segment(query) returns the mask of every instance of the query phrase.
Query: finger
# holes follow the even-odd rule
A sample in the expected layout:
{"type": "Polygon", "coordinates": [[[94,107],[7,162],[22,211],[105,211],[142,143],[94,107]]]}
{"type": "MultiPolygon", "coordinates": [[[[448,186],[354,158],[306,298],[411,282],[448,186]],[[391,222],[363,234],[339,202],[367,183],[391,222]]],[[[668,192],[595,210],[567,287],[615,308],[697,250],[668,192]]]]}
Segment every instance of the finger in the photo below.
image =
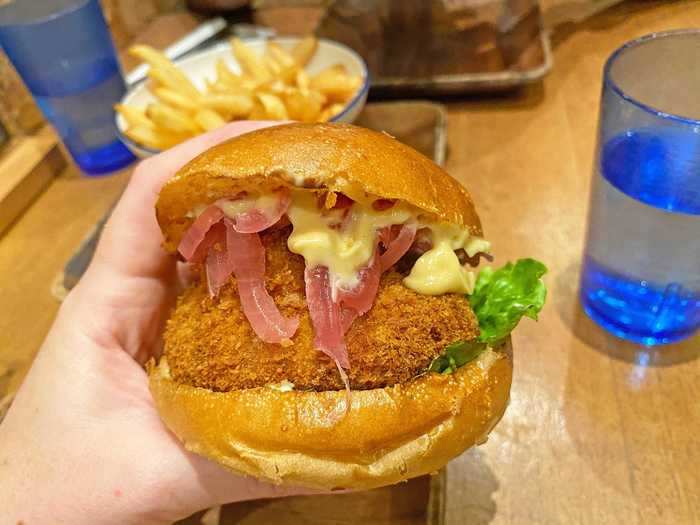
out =
{"type": "Polygon", "coordinates": [[[252,122],[243,121],[233,123],[190,140],[168,151],[142,162],[135,170],[131,180],[105,227],[96,251],[94,261],[98,264],[107,264],[121,275],[139,277],[161,277],[165,272],[169,272],[173,262],[161,248],[162,234],[155,217],[154,208],[160,188],[170,178],[187,162],[212,146],[230,138],[258,129],[278,124],[278,122],[252,122]]]}
{"type": "Polygon", "coordinates": [[[274,498],[303,495],[329,494],[329,491],[301,487],[276,485],[258,480],[252,477],[237,475],[225,469],[219,465],[199,456],[192,455],[190,460],[197,473],[198,491],[200,491],[206,506],[210,506],[249,500],[274,498]]]}

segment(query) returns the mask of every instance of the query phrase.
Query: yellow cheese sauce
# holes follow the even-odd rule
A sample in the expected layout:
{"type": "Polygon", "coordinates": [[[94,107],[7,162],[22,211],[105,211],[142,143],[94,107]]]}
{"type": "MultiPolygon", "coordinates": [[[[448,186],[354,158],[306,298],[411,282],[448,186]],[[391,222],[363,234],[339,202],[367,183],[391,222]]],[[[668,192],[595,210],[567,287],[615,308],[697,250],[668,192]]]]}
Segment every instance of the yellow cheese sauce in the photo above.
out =
{"type": "Polygon", "coordinates": [[[477,252],[490,252],[490,243],[482,238],[471,235],[466,229],[447,223],[430,223],[425,225],[430,228],[432,233],[433,247],[417,259],[410,273],[402,282],[409,288],[424,295],[438,295],[449,293],[472,294],[476,278],[475,273],[463,267],[454,251],[463,248],[469,257],[474,256],[477,252]]]}
{"type": "MultiPolygon", "coordinates": [[[[350,216],[342,230],[330,227],[342,220],[342,210],[331,210],[321,216],[313,192],[295,191],[292,197],[292,203],[287,213],[294,228],[288,239],[288,247],[292,252],[302,255],[308,267],[324,266],[328,267],[335,285],[351,288],[358,283],[358,270],[367,265],[373,254],[377,231],[383,227],[395,224],[401,224],[415,219],[416,214],[401,202],[383,212],[356,202],[350,210],[350,216]]],[[[491,244],[479,237],[471,236],[468,230],[446,223],[419,223],[418,227],[428,227],[432,231],[433,247],[418,258],[411,272],[403,281],[408,288],[425,295],[438,295],[448,293],[472,293],[476,278],[474,272],[468,271],[460,263],[455,251],[463,248],[470,257],[481,251],[488,252],[491,244]]]]}
{"type": "Polygon", "coordinates": [[[343,222],[343,210],[329,210],[322,215],[318,208],[315,194],[307,191],[295,191],[292,195],[292,202],[286,214],[294,227],[287,241],[289,250],[303,256],[308,267],[327,266],[335,284],[347,288],[353,288],[358,282],[358,270],[367,265],[373,254],[377,229],[393,224],[401,224],[409,220],[413,215],[405,206],[398,204],[387,210],[379,211],[355,203],[349,211],[350,215],[342,230],[331,226],[343,222]]]}
{"type": "Polygon", "coordinates": [[[279,200],[278,196],[268,192],[268,194],[255,195],[233,200],[222,200],[217,202],[217,205],[225,215],[232,219],[237,215],[248,211],[255,208],[271,214],[276,210],[279,200]]]}
{"type": "MultiPolygon", "coordinates": [[[[409,274],[402,282],[409,288],[423,295],[439,295],[449,293],[471,294],[473,290],[476,278],[475,273],[463,267],[454,251],[462,248],[470,257],[479,252],[490,252],[490,243],[482,238],[471,235],[468,230],[448,223],[418,221],[417,212],[404,203],[399,203],[386,210],[380,211],[356,201],[349,210],[336,209],[320,211],[318,207],[317,195],[312,191],[293,190],[291,203],[287,215],[293,227],[287,242],[290,251],[303,256],[308,267],[325,266],[329,269],[334,290],[339,286],[352,289],[358,282],[358,271],[367,265],[373,255],[377,231],[386,226],[414,221],[421,228],[429,228],[432,233],[433,247],[418,258],[409,274]],[[344,219],[346,210],[349,215],[344,219]]],[[[216,203],[228,217],[233,217],[254,207],[272,211],[277,206],[277,198],[273,193],[229,201],[220,201],[216,203]]]]}

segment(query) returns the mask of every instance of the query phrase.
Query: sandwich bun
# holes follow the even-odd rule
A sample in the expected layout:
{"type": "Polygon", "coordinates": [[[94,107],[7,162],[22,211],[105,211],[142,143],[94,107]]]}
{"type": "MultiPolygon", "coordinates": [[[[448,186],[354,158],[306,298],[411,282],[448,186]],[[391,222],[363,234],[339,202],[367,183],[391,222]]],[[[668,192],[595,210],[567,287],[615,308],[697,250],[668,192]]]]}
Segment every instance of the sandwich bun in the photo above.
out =
{"type": "Polygon", "coordinates": [[[241,191],[273,189],[282,186],[322,189],[343,193],[357,201],[363,201],[369,195],[382,198],[402,200],[435,219],[466,227],[473,235],[481,235],[481,225],[470,196],[463,187],[430,159],[386,134],[350,125],[330,124],[288,124],[254,131],[231,139],[211,148],[188,163],[162,188],[156,207],[157,218],[164,235],[166,250],[175,252],[181,237],[194,220],[189,215],[194,206],[211,204],[222,198],[229,198],[241,191]]]}
{"type": "Polygon", "coordinates": [[[274,483],[325,489],[371,489],[437,471],[451,459],[473,445],[482,443],[502,416],[508,403],[512,374],[512,347],[509,339],[501,347],[483,352],[478,359],[449,374],[428,373],[402,384],[379,389],[352,391],[350,409],[346,412],[347,397],[345,391],[279,391],[268,386],[220,393],[172,381],[166,358],[149,365],[150,388],[160,415],[168,427],[184,444],[187,449],[219,463],[237,473],[248,475],[274,483]]]}

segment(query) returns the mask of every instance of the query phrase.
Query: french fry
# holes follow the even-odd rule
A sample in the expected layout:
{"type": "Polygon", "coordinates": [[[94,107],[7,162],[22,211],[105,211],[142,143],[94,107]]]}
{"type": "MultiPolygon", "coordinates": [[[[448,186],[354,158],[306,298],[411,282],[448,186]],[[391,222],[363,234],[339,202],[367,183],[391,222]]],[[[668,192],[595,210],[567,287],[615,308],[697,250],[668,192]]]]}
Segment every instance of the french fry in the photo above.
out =
{"type": "Polygon", "coordinates": [[[321,113],[318,118],[320,122],[326,122],[330,120],[335,116],[343,111],[344,107],[344,104],[340,104],[336,103],[329,106],[324,109],[321,113]]]}
{"type": "Polygon", "coordinates": [[[297,87],[303,92],[308,91],[309,87],[310,80],[308,75],[304,69],[299,69],[296,74],[296,79],[295,77],[297,87]]]}
{"type": "Polygon", "coordinates": [[[280,77],[282,70],[282,66],[275,61],[272,57],[268,56],[264,56],[263,61],[268,70],[271,74],[274,79],[280,77]]]}
{"type": "Polygon", "coordinates": [[[331,105],[330,105],[328,109],[329,110],[330,118],[332,118],[336,116],[342,112],[345,108],[345,104],[340,103],[336,103],[331,105]]]}
{"type": "Polygon", "coordinates": [[[358,86],[357,77],[353,77],[341,72],[338,68],[329,68],[322,71],[310,79],[310,88],[317,90],[326,96],[332,101],[347,101],[357,90],[358,86]]]}
{"type": "Polygon", "coordinates": [[[203,96],[213,93],[230,93],[233,88],[229,85],[220,80],[209,83],[207,93],[203,96]]]}
{"type": "Polygon", "coordinates": [[[321,112],[322,107],[318,99],[309,93],[304,94],[299,90],[293,90],[285,95],[284,99],[290,119],[305,122],[315,122],[321,112]]]}
{"type": "Polygon", "coordinates": [[[175,134],[196,134],[202,131],[200,127],[191,119],[185,113],[163,104],[154,103],[149,105],[146,110],[146,114],[157,126],[162,127],[175,134]]]}
{"type": "Polygon", "coordinates": [[[198,107],[199,107],[197,101],[187,97],[177,92],[164,87],[160,87],[153,90],[154,95],[162,102],[174,108],[188,112],[192,112],[197,111],[198,107]]]}
{"type": "Polygon", "coordinates": [[[227,66],[223,60],[219,60],[216,65],[217,79],[220,82],[233,87],[241,86],[240,85],[243,79],[241,76],[235,73],[227,66]]]}
{"type": "Polygon", "coordinates": [[[322,107],[326,105],[328,101],[328,99],[325,95],[318,91],[314,90],[309,90],[308,95],[314,100],[322,107]]]}
{"type": "Polygon", "coordinates": [[[294,86],[295,84],[297,72],[299,68],[295,65],[288,67],[283,67],[279,74],[279,80],[290,86],[294,86]]]}
{"type": "Polygon", "coordinates": [[[267,115],[267,117],[273,120],[289,120],[289,116],[286,108],[281,99],[275,95],[264,93],[257,93],[256,95],[258,99],[263,106],[267,115]]]}
{"type": "Polygon", "coordinates": [[[277,79],[271,82],[268,82],[261,86],[260,85],[259,91],[276,95],[281,95],[287,92],[289,88],[282,80],[277,79]]]}
{"type": "Polygon", "coordinates": [[[157,81],[170,88],[176,91],[180,91],[191,96],[198,96],[199,92],[185,74],[181,71],[164,55],[153,48],[141,45],[130,47],[129,53],[136,57],[148,62],[150,66],[149,73],[150,78],[156,78],[157,81]],[[151,74],[154,70],[158,71],[152,76],[151,74]]]}
{"type": "Polygon", "coordinates": [[[328,122],[331,117],[330,111],[330,107],[328,107],[323,110],[322,111],[319,116],[317,121],[320,122],[328,122]]]}
{"type": "Polygon", "coordinates": [[[264,106],[262,104],[256,97],[253,108],[248,118],[251,120],[265,120],[269,118],[264,106]]]}
{"type": "Polygon", "coordinates": [[[153,127],[136,126],[128,128],[124,131],[125,135],[133,141],[146,147],[158,150],[165,150],[181,142],[187,138],[186,136],[172,134],[166,131],[157,129],[153,127]]]}
{"type": "Polygon", "coordinates": [[[180,77],[178,69],[174,71],[169,68],[152,67],[148,72],[149,78],[159,87],[165,87],[173,91],[181,93],[184,96],[194,98],[198,98],[200,93],[188,80],[187,83],[183,83],[180,77]]]}
{"type": "Polygon", "coordinates": [[[202,97],[201,102],[205,108],[229,115],[235,117],[241,118],[249,115],[253,109],[253,97],[241,94],[222,94],[210,94],[202,97]]]}
{"type": "Polygon", "coordinates": [[[258,89],[264,82],[251,78],[247,76],[243,76],[240,86],[243,89],[252,92],[258,89]]]}
{"type": "Polygon", "coordinates": [[[310,60],[316,51],[318,42],[316,38],[312,36],[307,36],[296,44],[291,51],[291,55],[300,67],[304,67],[310,60]]]}
{"type": "Polygon", "coordinates": [[[226,121],[215,111],[206,108],[198,111],[194,116],[194,120],[200,127],[206,131],[216,129],[226,124],[226,121]]]}
{"type": "Polygon", "coordinates": [[[268,41],[266,46],[266,50],[269,56],[273,58],[282,68],[290,68],[295,67],[297,63],[292,55],[285,50],[278,44],[272,41],[268,41]]]}
{"type": "Polygon", "coordinates": [[[161,52],[149,46],[143,45],[134,45],[129,48],[128,52],[130,55],[140,59],[152,66],[170,67],[171,63],[170,60],[161,52]]]}
{"type": "Polygon", "coordinates": [[[154,124],[146,115],[144,110],[136,107],[120,104],[115,104],[115,110],[123,117],[126,122],[128,127],[134,127],[139,126],[147,128],[153,128],[154,124]]]}
{"type": "Polygon", "coordinates": [[[239,39],[234,37],[231,42],[233,53],[244,72],[260,82],[265,82],[271,80],[272,76],[266,65],[262,59],[239,39]]]}

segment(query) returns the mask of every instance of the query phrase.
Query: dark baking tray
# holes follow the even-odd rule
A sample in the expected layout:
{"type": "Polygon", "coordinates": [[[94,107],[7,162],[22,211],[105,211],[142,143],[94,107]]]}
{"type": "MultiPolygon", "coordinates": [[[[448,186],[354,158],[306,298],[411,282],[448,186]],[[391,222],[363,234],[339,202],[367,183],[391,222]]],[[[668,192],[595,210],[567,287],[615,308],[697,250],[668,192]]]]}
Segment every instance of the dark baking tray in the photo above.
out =
{"type": "Polygon", "coordinates": [[[372,96],[429,95],[500,91],[514,88],[540,80],[552,68],[552,55],[548,34],[543,30],[539,2],[534,0],[370,0],[360,3],[350,0],[336,0],[329,8],[311,5],[318,2],[261,0],[256,3],[255,22],[272,28],[279,34],[302,34],[312,30],[319,36],[339,41],[356,50],[367,62],[371,77],[372,96]]]}

